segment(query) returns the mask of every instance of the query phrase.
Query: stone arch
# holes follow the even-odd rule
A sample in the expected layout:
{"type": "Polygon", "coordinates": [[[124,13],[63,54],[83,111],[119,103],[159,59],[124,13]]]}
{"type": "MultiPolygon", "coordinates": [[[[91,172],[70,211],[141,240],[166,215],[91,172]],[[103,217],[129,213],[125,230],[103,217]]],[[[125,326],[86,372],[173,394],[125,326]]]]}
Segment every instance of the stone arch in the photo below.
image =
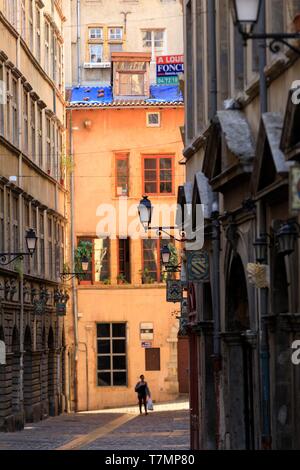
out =
{"type": "Polygon", "coordinates": [[[48,334],[48,389],[49,411],[49,415],[54,417],[57,413],[56,401],[56,389],[57,385],[56,370],[56,358],[55,343],[55,339],[53,329],[51,325],[48,334]]]}
{"type": "Polygon", "coordinates": [[[49,413],[48,390],[48,340],[45,326],[43,326],[41,339],[42,343],[41,360],[41,398],[42,418],[46,418],[49,413]]]}
{"type": "Polygon", "coordinates": [[[13,329],[12,338],[12,354],[13,352],[12,361],[12,412],[15,413],[19,412],[21,408],[20,397],[21,387],[20,378],[21,364],[20,359],[21,361],[20,346],[20,335],[16,324],[13,329]]]}
{"type": "Polygon", "coordinates": [[[254,395],[253,372],[253,353],[252,346],[247,335],[251,327],[249,308],[249,294],[248,285],[244,265],[242,258],[237,250],[231,250],[230,263],[227,270],[226,287],[226,305],[225,318],[226,334],[225,338],[226,346],[226,362],[228,382],[228,415],[235,418],[229,420],[229,432],[231,443],[231,448],[238,449],[254,449],[254,395]]]}
{"type": "Polygon", "coordinates": [[[32,390],[33,386],[32,367],[32,341],[31,330],[28,324],[25,329],[24,336],[24,376],[23,380],[24,394],[23,392],[24,398],[24,406],[25,418],[26,422],[33,422],[33,399],[32,390]]]}

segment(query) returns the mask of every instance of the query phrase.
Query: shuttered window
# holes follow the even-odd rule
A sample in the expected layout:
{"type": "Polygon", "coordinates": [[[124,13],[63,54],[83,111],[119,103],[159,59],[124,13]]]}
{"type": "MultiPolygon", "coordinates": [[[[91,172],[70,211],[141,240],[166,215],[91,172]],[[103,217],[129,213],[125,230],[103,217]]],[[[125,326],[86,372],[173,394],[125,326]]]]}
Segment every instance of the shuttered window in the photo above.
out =
{"type": "Polygon", "coordinates": [[[145,370],[148,371],[159,371],[161,370],[160,365],[160,348],[148,348],[150,349],[145,349],[145,370]]]}

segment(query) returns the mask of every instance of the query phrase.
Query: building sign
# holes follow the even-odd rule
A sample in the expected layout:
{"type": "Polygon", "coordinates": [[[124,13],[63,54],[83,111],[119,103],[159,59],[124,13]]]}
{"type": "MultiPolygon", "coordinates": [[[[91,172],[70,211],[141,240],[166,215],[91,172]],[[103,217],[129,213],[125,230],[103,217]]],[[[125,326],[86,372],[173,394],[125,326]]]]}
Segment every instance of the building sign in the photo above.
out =
{"type": "Polygon", "coordinates": [[[153,340],[154,336],[154,334],[153,323],[146,323],[146,322],[140,324],[140,339],[143,340],[153,340]]]}
{"type": "Polygon", "coordinates": [[[182,288],[182,284],[180,280],[167,280],[167,302],[174,303],[181,303],[182,299],[182,293],[183,289],[182,288]]]}
{"type": "Polygon", "coordinates": [[[0,365],[5,365],[6,363],[6,349],[4,341],[0,341],[0,365]]]}
{"type": "Polygon", "coordinates": [[[66,314],[66,303],[57,303],[56,306],[56,312],[57,316],[65,316],[66,314]]]}
{"type": "Polygon", "coordinates": [[[296,212],[300,212],[300,165],[296,165],[290,168],[290,206],[291,212],[295,213],[296,212]]]}
{"type": "Polygon", "coordinates": [[[187,277],[189,282],[194,281],[204,282],[209,281],[209,256],[206,250],[202,250],[200,251],[187,251],[187,277]]]}
{"type": "Polygon", "coordinates": [[[141,347],[145,349],[149,349],[152,348],[152,342],[147,342],[143,341],[145,342],[141,342],[141,347]]]}
{"type": "Polygon", "coordinates": [[[157,57],[157,66],[156,64],[157,72],[157,85],[179,85],[179,79],[178,75],[184,73],[184,59],[183,55],[174,55],[172,56],[161,56],[157,57]]]}
{"type": "Polygon", "coordinates": [[[178,85],[179,83],[179,77],[177,76],[170,76],[166,77],[157,77],[157,84],[160,85],[178,85]]]}

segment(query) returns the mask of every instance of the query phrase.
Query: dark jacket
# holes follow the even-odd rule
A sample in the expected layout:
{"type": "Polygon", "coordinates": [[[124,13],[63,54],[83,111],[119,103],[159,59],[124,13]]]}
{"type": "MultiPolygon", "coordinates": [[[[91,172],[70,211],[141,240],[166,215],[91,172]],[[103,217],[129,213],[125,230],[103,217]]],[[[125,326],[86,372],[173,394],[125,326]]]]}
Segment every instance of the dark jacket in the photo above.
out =
{"type": "Polygon", "coordinates": [[[143,397],[149,396],[150,398],[150,391],[148,387],[147,382],[138,382],[135,387],[135,392],[138,393],[138,396],[143,397]]]}

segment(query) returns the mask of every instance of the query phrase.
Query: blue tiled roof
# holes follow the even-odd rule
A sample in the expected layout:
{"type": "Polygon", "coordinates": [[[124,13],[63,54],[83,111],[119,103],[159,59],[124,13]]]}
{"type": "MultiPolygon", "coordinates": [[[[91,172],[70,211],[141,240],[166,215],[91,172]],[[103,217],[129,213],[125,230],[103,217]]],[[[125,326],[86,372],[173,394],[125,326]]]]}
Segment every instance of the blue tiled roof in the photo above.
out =
{"type": "Polygon", "coordinates": [[[154,85],[150,87],[150,98],[148,99],[141,98],[140,100],[135,97],[134,98],[128,97],[125,98],[117,96],[115,100],[113,96],[113,91],[111,86],[99,87],[75,87],[71,89],[70,105],[76,106],[76,105],[93,107],[91,106],[119,106],[120,104],[125,106],[134,105],[159,105],[176,104],[178,105],[183,104],[183,96],[178,86],[154,85]]]}
{"type": "Polygon", "coordinates": [[[74,103],[76,102],[101,103],[105,103],[110,104],[113,100],[112,87],[73,87],[70,102],[74,103]]]}

